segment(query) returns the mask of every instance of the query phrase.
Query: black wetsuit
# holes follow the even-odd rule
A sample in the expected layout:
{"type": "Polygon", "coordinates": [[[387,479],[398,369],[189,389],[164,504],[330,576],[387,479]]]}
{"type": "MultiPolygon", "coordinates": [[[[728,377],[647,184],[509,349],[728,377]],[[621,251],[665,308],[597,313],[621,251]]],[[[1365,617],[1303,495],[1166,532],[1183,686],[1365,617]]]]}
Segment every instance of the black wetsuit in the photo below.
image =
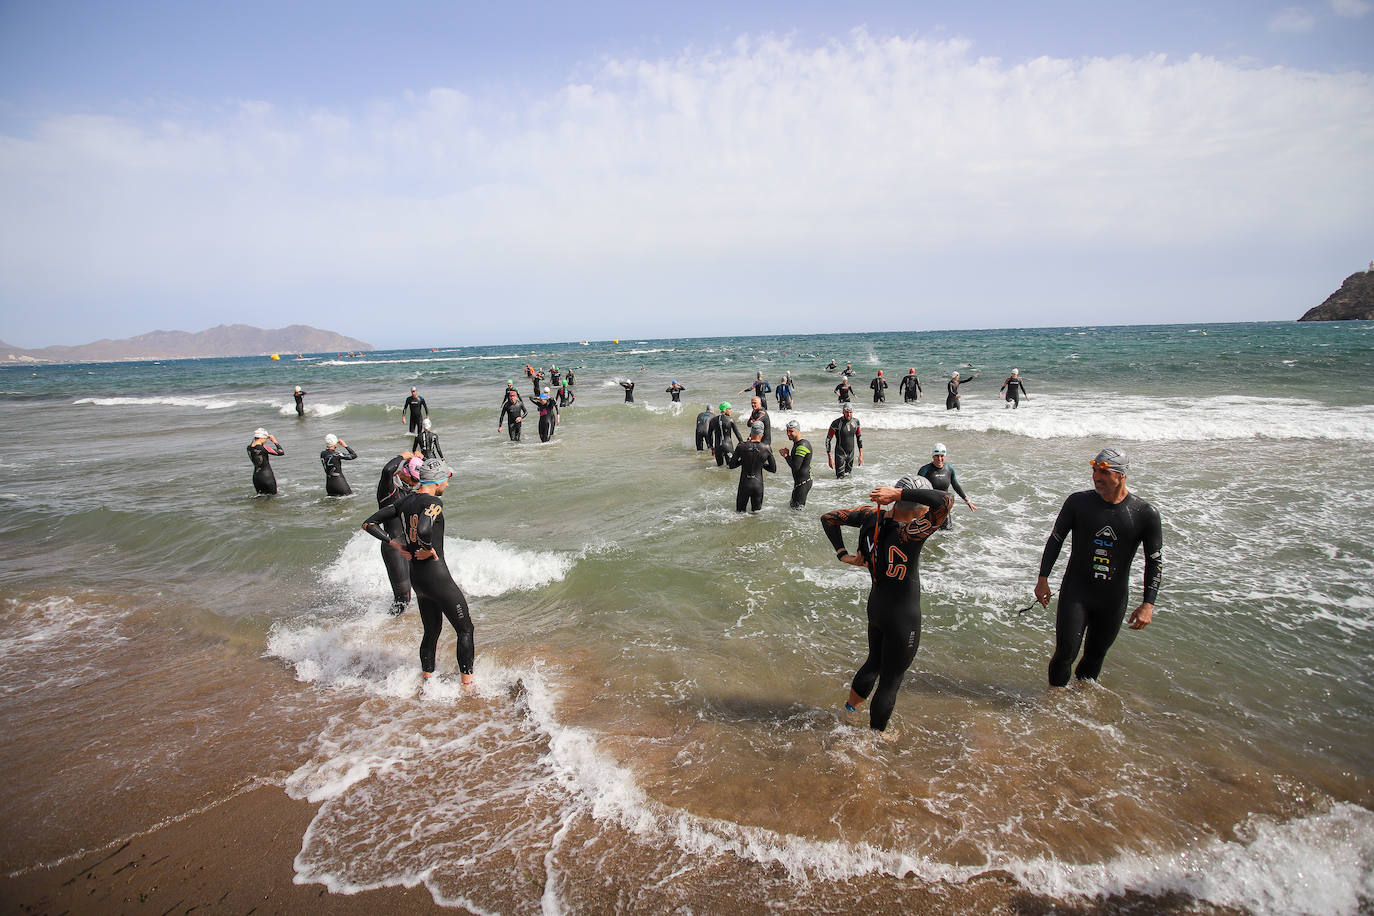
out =
{"type": "MultiPolygon", "coordinates": [[[[381,555],[393,592],[392,613],[400,613],[411,599],[410,560],[384,540],[380,547],[381,555]]],[[[377,501],[379,509],[392,505],[401,498],[415,491],[400,480],[397,475],[400,467],[407,459],[398,455],[389,461],[382,470],[377,489],[377,501]]],[[[405,543],[404,531],[400,518],[391,518],[383,523],[390,538],[405,543]]]]}
{"type": "Polygon", "coordinates": [[[763,435],[761,441],[766,446],[771,446],[771,421],[766,408],[761,407],[757,410],[752,411],[747,425],[750,427],[756,422],[762,422],[764,426],[763,435]]]}
{"type": "Polygon", "coordinates": [[[271,440],[266,440],[256,446],[251,443],[247,446],[247,451],[254,468],[252,478],[257,493],[267,495],[274,495],[278,492],[276,480],[270,465],[269,455],[279,456],[284,455],[284,449],[278,444],[273,444],[271,440]]]}
{"type": "Polygon", "coordinates": [[[780,410],[791,410],[793,406],[794,385],[788,380],[783,378],[777,385],[774,390],[776,397],[777,405],[780,410]]]}
{"type": "Polygon", "coordinates": [[[532,384],[533,388],[532,393],[532,397],[536,399],[540,398],[542,395],[542,388],[541,384],[543,380],[543,376],[542,372],[537,375],[532,377],[532,384]]]}
{"type": "Polygon", "coordinates": [[[836,361],[831,360],[825,369],[828,371],[834,371],[837,367],[836,361]]]}
{"type": "Polygon", "coordinates": [[[854,390],[852,386],[848,385],[846,380],[835,387],[834,391],[840,403],[847,403],[852,401],[854,390]]]}
{"type": "Polygon", "coordinates": [[[701,451],[705,450],[706,445],[710,437],[710,428],[713,415],[709,409],[698,414],[696,419],[695,434],[695,440],[696,450],[701,451]]]}
{"type": "Polygon", "coordinates": [[[1039,575],[1049,577],[1066,537],[1072,534],[1071,553],[1060,587],[1056,620],[1056,648],[1049,664],[1049,683],[1053,686],[1067,685],[1073,663],[1082,645],[1084,654],[1072,674],[1081,680],[1098,678],[1105,656],[1118,634],[1127,610],[1130,567],[1138,548],[1143,542],[1145,555],[1143,602],[1154,605],[1162,575],[1162,531],[1159,513],[1151,504],[1130,493],[1118,504],[1107,503],[1094,489],[1073,493],[1064,501],[1042,554],[1039,575]]]}
{"type": "Polygon", "coordinates": [[[732,453],[731,436],[733,435],[736,445],[744,440],[733,418],[723,413],[714,417],[711,422],[708,443],[712,450],[716,459],[718,467],[724,465],[732,453]]]}
{"type": "Polygon", "coordinates": [[[538,413],[539,417],[538,425],[540,441],[545,442],[549,441],[554,433],[559,413],[557,405],[551,397],[541,396],[533,401],[534,406],[538,413]]]}
{"type": "Polygon", "coordinates": [[[852,416],[847,420],[843,416],[834,420],[829,428],[826,441],[827,455],[831,456],[833,441],[833,454],[834,468],[837,478],[843,478],[852,472],[857,451],[862,449],[861,427],[858,420],[852,416]]]}
{"type": "MultiPolygon", "coordinates": [[[[947,462],[943,468],[936,468],[933,463],[927,463],[918,470],[918,475],[929,481],[934,489],[941,491],[947,491],[951,489],[962,499],[967,501],[967,496],[958,482],[956,473],[952,466],[947,462]]],[[[946,530],[950,530],[952,526],[952,513],[951,517],[946,519],[942,527],[946,530]]]]}
{"type": "Polygon", "coordinates": [[[636,382],[630,381],[620,383],[625,390],[625,403],[632,403],[634,400],[633,392],[636,382]]]}
{"type": "Polygon", "coordinates": [[[971,381],[978,376],[972,376],[968,378],[955,379],[951,378],[947,384],[947,392],[946,409],[961,410],[960,385],[971,381]]]}
{"type": "Polygon", "coordinates": [[[565,383],[559,387],[557,397],[557,403],[559,407],[571,405],[575,399],[571,385],[565,383]]]}
{"type": "Polygon", "coordinates": [[[430,415],[424,398],[417,395],[410,395],[403,404],[403,415],[408,413],[408,430],[413,434],[418,433],[422,428],[423,417],[430,415]]]}
{"type": "Polygon", "coordinates": [[[352,490],[343,473],[341,464],[342,460],[352,460],[357,458],[357,454],[352,448],[345,445],[339,445],[332,449],[326,448],[320,453],[320,458],[325,474],[326,493],[331,496],[344,496],[352,494],[352,490]]]}
{"type": "Polygon", "coordinates": [[[685,387],[679,385],[677,386],[671,386],[664,390],[671,395],[671,402],[680,402],[680,396],[681,392],[686,391],[685,387]]]}
{"type": "Polygon", "coordinates": [[[304,397],[309,392],[301,391],[294,392],[295,407],[298,417],[303,418],[305,414],[304,401],[304,397]]]}
{"type": "Polygon", "coordinates": [[[870,383],[870,387],[873,391],[873,404],[885,402],[885,390],[890,386],[885,378],[878,376],[873,379],[870,383]]]}
{"type": "Polygon", "coordinates": [[[773,390],[771,386],[766,380],[760,379],[756,379],[751,385],[753,392],[753,396],[760,397],[761,406],[766,410],[768,405],[766,395],[773,390]]]}
{"type": "Polygon", "coordinates": [[[845,369],[841,373],[843,377],[848,378],[855,374],[855,370],[853,370],[852,366],[847,365],[845,369]]]}
{"type": "Polygon", "coordinates": [[[529,412],[523,402],[518,398],[513,402],[508,400],[502,405],[501,412],[498,418],[498,428],[503,425],[507,426],[510,441],[520,441],[523,424],[522,419],[529,412]]]}
{"type": "Polygon", "coordinates": [[[812,447],[808,440],[802,438],[793,443],[785,460],[792,471],[794,485],[789,505],[793,509],[799,509],[804,507],[813,484],[811,473],[812,447]]]}
{"type": "Polygon", "coordinates": [[[423,429],[413,440],[412,451],[421,452],[425,458],[436,457],[443,459],[443,455],[437,435],[431,430],[423,429]]]}
{"type": "Polygon", "coordinates": [[[561,385],[561,371],[553,367],[550,371],[550,385],[552,389],[558,389],[561,385]]]}
{"type": "Polygon", "coordinates": [[[905,524],[893,520],[891,511],[883,512],[881,526],[875,526],[878,510],[870,506],[831,511],[822,516],[823,530],[837,552],[844,549],[842,526],[859,527],[857,554],[869,569],[873,584],[867,600],[867,629],[868,655],[851,682],[854,692],[867,699],[871,692],[870,723],[873,729],[884,730],[890,719],[902,678],[917,654],[921,631],[919,555],[924,543],[940,526],[952,506],[954,496],[929,489],[903,489],[901,499],[930,507],[924,517],[905,524]]]}
{"type": "Polygon", "coordinates": [[[568,388],[573,388],[575,381],[575,375],[573,370],[569,369],[567,372],[566,382],[568,388]]]}
{"type": "Polygon", "coordinates": [[[763,470],[776,473],[776,463],[772,450],[759,441],[750,440],[741,444],[729,459],[729,468],[741,468],[736,501],[736,512],[743,512],[747,509],[755,512],[761,509],[764,491],[763,470]]]}
{"type": "Polygon", "coordinates": [[[1029,400],[1025,387],[1019,376],[1009,376],[1004,383],[1001,390],[1005,390],[1005,400],[1012,403],[1014,409],[1018,409],[1021,398],[1024,397],[1029,400]]]}
{"type": "Polygon", "coordinates": [[[443,540],[444,531],[443,502],[438,496],[417,492],[405,496],[392,505],[380,509],[363,523],[363,530],[384,542],[392,537],[384,523],[392,519],[400,519],[404,537],[399,539],[412,554],[423,548],[434,549],[436,556],[426,559],[411,559],[411,580],[416,596],[424,631],[420,647],[420,659],[423,672],[431,673],[435,670],[435,656],[444,618],[448,618],[457,633],[457,660],[460,672],[471,675],[474,664],[473,626],[465,596],[454,580],[445,562],[443,540]]]}
{"type": "Polygon", "coordinates": [[[914,374],[908,374],[902,378],[899,384],[899,390],[905,402],[912,402],[917,401],[922,391],[919,380],[914,374]]]}

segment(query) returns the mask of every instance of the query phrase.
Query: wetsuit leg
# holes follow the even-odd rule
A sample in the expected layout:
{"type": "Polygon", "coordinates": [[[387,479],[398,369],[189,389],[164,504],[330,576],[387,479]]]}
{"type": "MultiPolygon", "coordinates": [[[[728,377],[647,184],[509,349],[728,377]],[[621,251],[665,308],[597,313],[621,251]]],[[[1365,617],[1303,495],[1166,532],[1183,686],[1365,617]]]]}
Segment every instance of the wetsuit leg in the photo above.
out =
{"type": "Polygon", "coordinates": [[[747,507],[750,511],[757,512],[762,506],[762,502],[764,489],[761,481],[755,480],[751,481],[741,481],[737,491],[736,512],[745,512],[747,507]]]}
{"type": "Polygon", "coordinates": [[[513,422],[508,424],[508,433],[510,441],[520,441],[523,423],[515,423],[513,422]]]}
{"type": "Polygon", "coordinates": [[[1019,409],[1019,394],[1015,393],[1012,393],[1010,398],[1013,403],[1012,405],[1013,409],[1019,409]]]}
{"type": "Polygon", "coordinates": [[[444,567],[437,562],[423,561],[415,574],[417,602],[424,630],[420,648],[420,658],[423,671],[432,673],[435,669],[435,656],[444,618],[447,617],[457,633],[457,662],[461,673],[472,674],[474,658],[473,627],[465,597],[444,567]]]}
{"type": "Polygon", "coordinates": [[[326,491],[328,496],[343,496],[352,495],[353,492],[351,487],[343,476],[331,476],[326,478],[326,491]]]}
{"type": "Polygon", "coordinates": [[[947,396],[946,403],[946,409],[948,410],[952,409],[956,410],[960,409],[960,397],[951,396],[947,396]]]}
{"type": "Polygon", "coordinates": [[[422,429],[422,421],[418,414],[419,413],[412,412],[409,422],[409,433],[417,436],[422,429]]]}
{"type": "Polygon", "coordinates": [[[695,443],[697,451],[705,451],[706,435],[702,433],[695,433],[695,443]]]}
{"type": "MultiPolygon", "coordinates": [[[[401,613],[411,600],[410,560],[386,542],[380,545],[382,559],[393,591],[393,600],[392,613],[401,613]]],[[[391,519],[383,524],[388,534],[393,538],[404,543],[405,538],[404,527],[399,519],[391,519]]]]}
{"type": "Polygon", "coordinates": [[[794,486],[789,504],[791,509],[799,509],[805,507],[807,498],[813,484],[813,480],[809,479],[794,486]]]}
{"type": "Polygon", "coordinates": [[[859,696],[867,698],[872,691],[873,698],[870,708],[870,726],[880,731],[885,729],[892,713],[903,676],[914,660],[919,646],[921,619],[918,594],[914,602],[898,607],[885,607],[870,594],[868,613],[869,625],[868,631],[869,655],[853,679],[852,688],[859,696]]]}
{"type": "Polygon", "coordinates": [[[729,450],[723,445],[717,445],[714,452],[716,461],[718,467],[723,466],[726,462],[730,454],[729,450]]]}
{"type": "Polygon", "coordinates": [[[552,413],[547,413],[540,417],[539,424],[539,434],[541,442],[548,442],[552,437],[554,425],[552,413]]]}
{"type": "Polygon", "coordinates": [[[257,493],[265,495],[274,495],[278,493],[277,485],[274,474],[269,466],[254,470],[253,481],[257,493]]]}
{"type": "Polygon", "coordinates": [[[1125,606],[1110,607],[1092,606],[1072,595],[1064,596],[1062,589],[1056,615],[1056,647],[1049,664],[1049,684],[1060,687],[1068,685],[1073,664],[1087,634],[1087,647],[1074,675],[1080,679],[1095,679],[1099,674],[1107,652],[1117,636],[1125,616],[1125,606]]]}
{"type": "Polygon", "coordinates": [[[1100,674],[1107,652],[1118,636],[1126,615],[1126,607],[1123,605],[1117,608],[1100,606],[1089,608],[1082,656],[1074,672],[1076,679],[1097,679],[1100,674]]]}
{"type": "Polygon", "coordinates": [[[836,478],[842,478],[850,474],[852,471],[854,460],[854,453],[838,451],[834,455],[836,478]]]}

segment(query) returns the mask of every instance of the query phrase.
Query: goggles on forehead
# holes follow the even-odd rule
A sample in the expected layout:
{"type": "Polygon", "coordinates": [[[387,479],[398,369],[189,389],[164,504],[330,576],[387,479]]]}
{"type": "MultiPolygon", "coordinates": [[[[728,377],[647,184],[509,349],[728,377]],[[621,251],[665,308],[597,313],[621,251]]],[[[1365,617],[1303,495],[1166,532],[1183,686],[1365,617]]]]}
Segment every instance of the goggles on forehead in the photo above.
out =
{"type": "Polygon", "coordinates": [[[1094,470],[1110,471],[1118,473],[1124,473],[1124,470],[1106,461],[1099,461],[1093,458],[1089,463],[1094,470]]]}

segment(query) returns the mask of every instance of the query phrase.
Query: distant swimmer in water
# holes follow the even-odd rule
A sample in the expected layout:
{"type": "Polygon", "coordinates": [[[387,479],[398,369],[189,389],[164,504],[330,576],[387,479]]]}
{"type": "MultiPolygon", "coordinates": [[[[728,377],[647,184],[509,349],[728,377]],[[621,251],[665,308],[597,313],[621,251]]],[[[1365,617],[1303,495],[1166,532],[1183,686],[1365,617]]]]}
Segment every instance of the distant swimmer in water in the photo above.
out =
{"type": "Polygon", "coordinates": [[[1060,587],[1056,623],[1056,645],[1047,671],[1051,687],[1066,687],[1081,645],[1083,654],[1072,674],[1079,680],[1097,680],[1108,651],[1118,635],[1127,611],[1130,569],[1138,548],[1143,544],[1145,553],[1143,601],[1129,616],[1129,628],[1139,630],[1150,624],[1162,577],[1162,528],[1159,512],[1152,505],[1127,490],[1126,479],[1129,463],[1125,451],[1112,447],[1102,449],[1091,462],[1093,489],[1075,492],[1064,501],[1042,554],[1034,596],[1046,608],[1052,595],[1048,580],[1066,538],[1071,536],[1071,555],[1060,587]]]}
{"type": "MultiPolygon", "coordinates": [[[[403,497],[412,493],[417,485],[421,458],[406,450],[393,458],[383,467],[377,490],[377,501],[379,509],[392,505],[403,497]]],[[[387,540],[380,545],[381,556],[393,591],[392,615],[403,613],[411,598],[410,563],[409,557],[399,551],[387,540]]],[[[400,518],[392,518],[383,523],[392,541],[404,542],[405,534],[400,518]]]]}
{"type": "Polygon", "coordinates": [[[766,446],[771,447],[771,419],[762,398],[756,396],[751,398],[751,414],[748,420],[748,424],[751,428],[757,424],[762,424],[763,428],[762,442],[766,446]]]}
{"type": "Polygon", "coordinates": [[[841,373],[843,377],[848,378],[854,375],[856,371],[852,368],[852,364],[847,363],[845,368],[841,373]]]}
{"type": "Polygon", "coordinates": [[[539,416],[538,425],[539,438],[542,443],[550,441],[559,422],[559,410],[546,385],[541,394],[533,400],[533,404],[539,416]]]}
{"type": "Polygon", "coordinates": [[[779,455],[786,461],[792,472],[794,485],[789,504],[792,509],[804,508],[813,483],[811,472],[812,448],[808,440],[802,437],[800,423],[796,420],[791,420],[786,424],[785,435],[793,445],[779,449],[779,455]]]}
{"type": "Polygon", "coordinates": [[[729,460],[729,467],[741,469],[736,500],[736,512],[747,511],[756,512],[761,509],[764,492],[763,470],[776,473],[776,462],[770,448],[761,441],[764,434],[764,423],[758,422],[751,425],[751,437],[736,449],[729,460]]]}
{"type": "Polygon", "coordinates": [[[713,418],[712,408],[708,405],[705,410],[697,415],[695,429],[695,443],[697,451],[704,451],[709,440],[711,422],[713,418]]]}
{"type": "MultiPolygon", "coordinates": [[[[958,481],[954,468],[947,464],[947,449],[944,443],[938,442],[933,445],[931,462],[923,465],[916,474],[929,482],[934,490],[943,491],[953,490],[968,506],[971,512],[977,509],[968,498],[958,481]]],[[[948,531],[952,525],[951,519],[947,518],[943,527],[948,531]]]]}
{"type": "Polygon", "coordinates": [[[766,395],[772,391],[772,387],[767,381],[763,379],[761,372],[756,372],[756,379],[738,393],[743,394],[753,390],[753,396],[759,398],[764,409],[767,409],[767,402],[766,395]]]}
{"type": "Polygon", "coordinates": [[[854,392],[847,376],[834,388],[834,393],[840,403],[848,403],[852,401],[854,392]]]}
{"type": "Polygon", "coordinates": [[[899,393],[903,396],[904,402],[910,403],[918,400],[922,393],[922,389],[915,372],[914,368],[910,368],[908,374],[902,378],[899,384],[899,393]]]}
{"type": "Polygon", "coordinates": [[[419,470],[419,484],[416,491],[377,511],[363,523],[363,531],[387,543],[411,560],[411,579],[424,629],[420,650],[423,678],[429,679],[436,669],[435,655],[446,617],[457,632],[456,656],[463,686],[473,683],[474,659],[474,629],[465,596],[452,577],[444,557],[444,522],[442,498],[453,472],[440,458],[425,459],[419,470]],[[404,538],[393,538],[385,524],[392,519],[399,519],[404,538]]]}
{"type": "Polygon", "coordinates": [[[719,406],[720,413],[711,421],[708,443],[714,455],[718,468],[726,463],[732,454],[731,435],[738,446],[743,440],[732,414],[732,405],[728,402],[722,402],[719,406]]]}
{"type": "Polygon", "coordinates": [[[412,451],[421,453],[423,457],[444,457],[437,434],[432,431],[432,423],[431,418],[427,417],[422,421],[422,428],[419,434],[415,436],[412,446],[412,451]]]}
{"type": "Polygon", "coordinates": [[[294,397],[296,413],[299,418],[304,418],[305,414],[304,402],[304,398],[307,393],[298,385],[294,387],[294,397]]]}
{"type": "Polygon", "coordinates": [[[627,379],[619,382],[620,386],[625,389],[625,403],[634,403],[634,397],[633,393],[635,385],[634,381],[627,379]]]}
{"type": "Polygon", "coordinates": [[[684,386],[680,385],[678,381],[674,379],[669,387],[665,391],[670,394],[671,401],[675,403],[680,402],[680,396],[682,392],[686,390],[684,386]]]}
{"type": "Polygon", "coordinates": [[[423,417],[430,415],[427,404],[423,397],[418,396],[416,387],[411,387],[409,396],[403,404],[403,422],[408,422],[408,429],[411,434],[416,434],[420,431],[423,417]]]}
{"type": "Polygon", "coordinates": [[[559,407],[570,406],[575,400],[575,396],[570,379],[572,375],[570,370],[568,379],[562,380],[558,389],[557,403],[559,407]]]}
{"type": "Polygon", "coordinates": [[[507,400],[503,403],[498,420],[498,434],[502,429],[503,425],[507,425],[510,441],[520,441],[522,430],[522,421],[528,412],[526,407],[516,391],[512,389],[507,391],[507,400]]]}
{"type": "Polygon", "coordinates": [[[853,416],[852,405],[844,404],[842,412],[842,416],[831,422],[826,440],[828,466],[835,470],[837,479],[845,477],[851,473],[857,456],[857,464],[861,466],[863,462],[863,449],[860,423],[853,416]]]}
{"type": "Polygon", "coordinates": [[[1029,397],[1023,382],[1019,376],[1019,369],[1011,369],[1011,374],[1004,382],[1000,392],[1005,392],[1005,399],[1004,406],[1018,409],[1020,401],[1023,397],[1028,401],[1029,397]]]}
{"type": "Polygon", "coordinates": [[[793,409],[793,399],[795,392],[795,386],[789,371],[777,384],[774,389],[777,404],[779,411],[788,411],[793,409]]]}
{"type": "Polygon", "coordinates": [[[357,459],[357,453],[343,441],[332,433],[325,436],[325,448],[320,454],[320,459],[324,469],[326,490],[329,496],[351,496],[353,492],[343,473],[341,461],[357,459]]]}
{"type": "Polygon", "coordinates": [[[980,373],[976,372],[967,379],[961,379],[959,371],[953,371],[947,385],[947,392],[946,409],[961,410],[961,403],[960,386],[964,383],[970,382],[978,377],[980,373]]]}
{"type": "Polygon", "coordinates": [[[265,495],[274,495],[278,492],[276,480],[270,464],[269,456],[284,456],[284,449],[276,439],[265,428],[257,428],[253,434],[253,439],[247,447],[247,451],[254,468],[252,479],[257,493],[265,495]]]}
{"type": "Polygon", "coordinates": [[[869,496],[880,508],[866,506],[829,512],[822,515],[822,527],[841,562],[868,568],[872,581],[866,607],[868,654],[853,679],[845,709],[855,712],[871,694],[870,727],[881,732],[887,728],[903,676],[914,660],[919,647],[921,628],[919,556],[926,540],[937,530],[952,509],[953,496],[934,490],[921,478],[911,474],[898,481],[895,487],[876,487],[869,496]],[[857,554],[851,555],[844,546],[843,527],[858,527],[857,554]],[[892,511],[884,515],[881,505],[895,503],[892,511]]]}
{"type": "Polygon", "coordinates": [[[873,391],[873,404],[881,403],[885,402],[885,391],[889,386],[888,381],[883,378],[882,370],[877,370],[877,375],[870,383],[870,387],[873,391]]]}
{"type": "Polygon", "coordinates": [[[826,367],[826,371],[835,371],[837,367],[837,364],[835,360],[831,359],[826,367]]]}

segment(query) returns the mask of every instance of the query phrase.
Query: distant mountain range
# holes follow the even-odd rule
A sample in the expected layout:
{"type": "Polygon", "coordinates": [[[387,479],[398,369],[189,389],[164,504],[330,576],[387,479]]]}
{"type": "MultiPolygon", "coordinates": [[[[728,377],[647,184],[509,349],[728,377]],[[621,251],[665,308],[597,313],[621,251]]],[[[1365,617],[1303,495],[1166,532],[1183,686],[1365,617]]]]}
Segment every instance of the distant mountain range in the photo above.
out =
{"type": "Polygon", "coordinates": [[[79,346],[52,346],[39,349],[21,349],[0,341],[0,361],[8,363],[23,362],[83,362],[220,357],[355,351],[373,350],[372,344],[301,324],[279,329],[263,329],[246,325],[219,325],[201,332],[157,331],[135,337],[118,340],[105,339],[79,346]]]}

